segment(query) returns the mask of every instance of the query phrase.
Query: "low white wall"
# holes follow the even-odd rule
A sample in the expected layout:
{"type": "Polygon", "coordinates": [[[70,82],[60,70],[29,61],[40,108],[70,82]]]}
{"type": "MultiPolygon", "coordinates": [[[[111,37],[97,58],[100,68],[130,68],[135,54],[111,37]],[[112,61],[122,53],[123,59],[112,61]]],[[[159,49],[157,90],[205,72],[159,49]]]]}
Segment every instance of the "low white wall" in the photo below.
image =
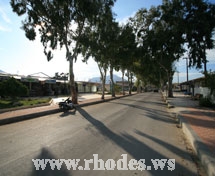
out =
{"type": "Polygon", "coordinates": [[[92,92],[97,92],[97,86],[92,86],[91,89],[92,92]]]}
{"type": "Polygon", "coordinates": [[[202,97],[206,97],[210,94],[210,90],[206,87],[197,87],[199,88],[195,87],[194,90],[194,95],[197,94],[201,94],[204,96],[202,97]]]}
{"type": "MultiPolygon", "coordinates": [[[[194,95],[197,94],[202,94],[204,98],[205,97],[208,97],[210,94],[210,89],[206,87],[195,87],[194,90],[194,95]]],[[[214,103],[215,103],[215,96],[213,96],[211,97],[214,103]]]]}

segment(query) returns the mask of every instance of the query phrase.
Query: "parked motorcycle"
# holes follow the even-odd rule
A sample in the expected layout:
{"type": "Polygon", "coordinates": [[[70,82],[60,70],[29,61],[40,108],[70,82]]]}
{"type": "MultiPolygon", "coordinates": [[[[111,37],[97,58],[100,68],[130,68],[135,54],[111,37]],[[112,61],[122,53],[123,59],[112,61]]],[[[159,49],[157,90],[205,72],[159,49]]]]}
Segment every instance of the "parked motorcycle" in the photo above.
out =
{"type": "Polygon", "coordinates": [[[58,103],[60,104],[58,104],[60,109],[64,111],[73,110],[71,109],[76,109],[73,103],[71,102],[73,101],[69,99],[71,98],[68,98],[64,101],[58,103]]]}

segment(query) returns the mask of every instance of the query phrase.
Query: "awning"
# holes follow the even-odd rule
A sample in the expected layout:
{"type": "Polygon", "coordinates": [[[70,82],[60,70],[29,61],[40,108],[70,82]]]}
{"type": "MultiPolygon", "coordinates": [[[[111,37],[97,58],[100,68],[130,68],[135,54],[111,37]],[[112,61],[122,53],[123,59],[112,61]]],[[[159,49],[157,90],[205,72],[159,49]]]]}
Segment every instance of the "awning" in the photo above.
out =
{"type": "Polygon", "coordinates": [[[56,80],[52,79],[48,79],[50,80],[45,80],[45,83],[52,84],[56,84],[56,80]]]}
{"type": "Polygon", "coordinates": [[[39,82],[39,80],[35,78],[29,77],[22,77],[21,80],[23,82],[39,82]]]}

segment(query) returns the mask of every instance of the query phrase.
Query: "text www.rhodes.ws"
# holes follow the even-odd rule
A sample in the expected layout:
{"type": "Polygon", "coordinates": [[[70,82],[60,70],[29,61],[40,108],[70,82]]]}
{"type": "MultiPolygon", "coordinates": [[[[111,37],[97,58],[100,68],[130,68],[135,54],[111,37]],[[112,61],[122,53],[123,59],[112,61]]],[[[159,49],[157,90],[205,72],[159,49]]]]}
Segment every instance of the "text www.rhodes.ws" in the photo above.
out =
{"type": "Polygon", "coordinates": [[[39,169],[45,170],[46,166],[50,164],[51,170],[56,170],[54,169],[60,170],[63,163],[65,164],[67,169],[70,170],[99,170],[138,170],[142,171],[147,170],[163,170],[166,168],[170,171],[176,170],[175,169],[175,159],[151,159],[152,166],[148,166],[145,164],[147,160],[143,159],[138,160],[134,159],[128,160],[127,158],[127,154],[121,154],[122,158],[116,161],[112,159],[109,159],[105,161],[103,159],[99,159],[98,154],[93,154],[93,159],[84,159],[84,166],[79,165],[80,159],[32,159],[33,162],[36,169],[37,170],[41,170],[39,169]]]}

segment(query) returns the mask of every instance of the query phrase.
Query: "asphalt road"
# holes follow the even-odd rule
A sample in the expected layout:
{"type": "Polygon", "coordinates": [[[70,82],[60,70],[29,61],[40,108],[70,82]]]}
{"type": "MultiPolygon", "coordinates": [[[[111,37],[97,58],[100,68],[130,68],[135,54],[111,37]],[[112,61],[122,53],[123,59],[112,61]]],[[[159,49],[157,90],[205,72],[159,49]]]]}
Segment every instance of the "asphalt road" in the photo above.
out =
{"type": "Polygon", "coordinates": [[[181,130],[176,127],[176,122],[168,113],[159,93],[142,93],[108,102],[85,107],[79,108],[74,112],[55,114],[4,126],[0,126],[0,175],[11,176],[20,175],[32,176],[41,175],[62,175],[66,176],[79,175],[118,175],[129,176],[142,175],[146,176],[153,175],[163,175],[186,176],[197,175],[197,170],[188,153],[181,134],[181,130]],[[32,159],[54,159],[52,161],[59,159],[65,159],[64,161],[76,159],[80,159],[76,170],[72,167],[68,169],[64,162],[61,168],[52,170],[49,163],[43,171],[40,167],[37,171],[32,159]],[[163,159],[164,167],[162,171],[160,167],[156,169],[154,166],[155,159],[163,159]],[[97,168],[96,162],[99,168],[104,170],[92,170],[97,168]],[[142,164],[136,163],[140,160],[142,164]],[[91,170],[80,170],[89,168],[91,170]],[[119,168],[128,170],[118,170],[119,168]],[[169,159],[175,159],[175,165],[173,160],[169,159]],[[101,158],[104,161],[103,165],[101,158]],[[130,170],[132,168],[137,170],[130,170]]]}

